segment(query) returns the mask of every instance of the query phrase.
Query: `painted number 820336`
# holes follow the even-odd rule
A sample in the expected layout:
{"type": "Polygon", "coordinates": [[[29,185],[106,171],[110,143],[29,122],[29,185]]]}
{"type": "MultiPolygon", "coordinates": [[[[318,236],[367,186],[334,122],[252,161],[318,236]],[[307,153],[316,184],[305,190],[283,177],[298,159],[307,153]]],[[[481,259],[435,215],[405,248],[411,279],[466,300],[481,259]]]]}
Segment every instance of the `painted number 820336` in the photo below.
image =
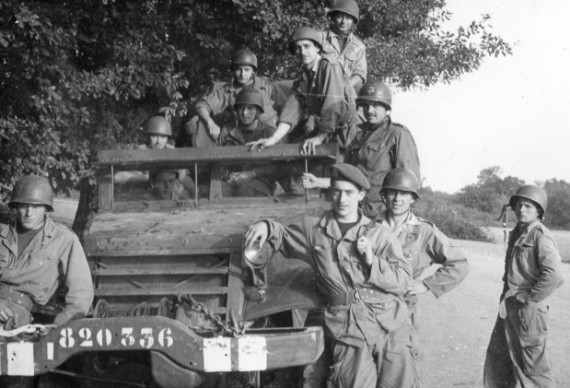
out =
{"type": "Polygon", "coordinates": [[[119,343],[121,348],[138,348],[149,349],[156,345],[165,348],[172,346],[173,344],[172,332],[170,328],[159,329],[155,336],[153,328],[143,328],[136,330],[131,327],[122,327],[116,337],[110,329],[98,329],[95,333],[89,328],[81,328],[76,331],[69,327],[61,329],[60,334],[59,345],[63,348],[67,348],[80,347],[84,348],[101,347],[105,348],[112,347],[116,347],[119,343]],[[118,344],[114,342],[118,340],[118,344]]]}

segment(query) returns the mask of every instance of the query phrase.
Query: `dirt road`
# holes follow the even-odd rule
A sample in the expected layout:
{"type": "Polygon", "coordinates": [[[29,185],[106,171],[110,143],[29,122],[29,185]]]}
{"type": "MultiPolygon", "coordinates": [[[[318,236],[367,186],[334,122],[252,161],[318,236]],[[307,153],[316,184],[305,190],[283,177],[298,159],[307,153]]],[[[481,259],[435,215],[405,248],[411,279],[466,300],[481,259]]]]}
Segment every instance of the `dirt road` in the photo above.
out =
{"type": "MultiPolygon", "coordinates": [[[[470,272],[466,280],[456,289],[438,300],[431,294],[423,294],[420,302],[421,342],[421,352],[419,365],[423,388],[474,387],[482,387],[482,375],[486,349],[498,311],[498,300],[502,287],[501,281],[505,248],[501,243],[483,243],[468,241],[458,241],[468,254],[470,265],[470,272]]],[[[550,297],[549,342],[556,379],[559,387],[570,387],[570,370],[567,366],[567,361],[570,356],[570,336],[568,332],[570,325],[570,264],[563,264],[565,284],[550,297]]]]}

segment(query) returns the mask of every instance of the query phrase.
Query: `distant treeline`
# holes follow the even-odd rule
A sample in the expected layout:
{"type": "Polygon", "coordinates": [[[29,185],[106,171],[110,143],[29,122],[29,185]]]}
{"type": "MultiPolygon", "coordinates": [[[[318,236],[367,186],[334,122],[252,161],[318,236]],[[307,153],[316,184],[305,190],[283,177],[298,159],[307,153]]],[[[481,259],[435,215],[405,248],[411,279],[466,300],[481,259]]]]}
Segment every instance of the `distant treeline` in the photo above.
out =
{"type": "MultiPolygon", "coordinates": [[[[451,194],[434,191],[428,187],[422,189],[420,193],[421,199],[415,206],[417,213],[423,217],[432,221],[446,234],[454,238],[486,241],[491,239],[484,232],[485,227],[502,225],[497,219],[501,212],[503,205],[508,203],[510,196],[521,186],[528,183],[536,183],[545,189],[548,195],[548,207],[544,222],[549,228],[559,230],[570,230],[570,183],[563,180],[551,179],[541,182],[526,182],[516,177],[508,176],[503,178],[499,176],[501,169],[497,165],[481,170],[476,183],[464,187],[457,193],[451,194]]],[[[508,226],[513,227],[515,220],[514,214],[509,212],[508,217],[509,221],[508,226]]]]}

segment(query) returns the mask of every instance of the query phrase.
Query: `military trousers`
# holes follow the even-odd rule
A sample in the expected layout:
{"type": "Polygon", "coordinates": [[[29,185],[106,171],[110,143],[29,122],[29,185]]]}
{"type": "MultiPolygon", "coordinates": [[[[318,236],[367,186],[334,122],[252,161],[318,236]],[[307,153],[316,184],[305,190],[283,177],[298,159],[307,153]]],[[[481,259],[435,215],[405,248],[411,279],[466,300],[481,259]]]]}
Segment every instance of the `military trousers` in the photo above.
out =
{"type": "Polygon", "coordinates": [[[492,333],[486,355],[484,370],[484,386],[488,388],[550,388],[555,386],[549,355],[547,349],[547,316],[548,306],[542,303],[534,304],[521,304],[513,298],[508,298],[505,302],[507,316],[504,318],[498,317],[492,333]]]}
{"type": "Polygon", "coordinates": [[[409,329],[407,325],[399,329],[386,334],[383,338],[378,338],[374,344],[368,344],[361,347],[351,346],[339,341],[333,341],[332,362],[327,383],[327,388],[350,388],[354,387],[369,388],[417,388],[417,370],[409,341],[410,335],[409,329]]]}

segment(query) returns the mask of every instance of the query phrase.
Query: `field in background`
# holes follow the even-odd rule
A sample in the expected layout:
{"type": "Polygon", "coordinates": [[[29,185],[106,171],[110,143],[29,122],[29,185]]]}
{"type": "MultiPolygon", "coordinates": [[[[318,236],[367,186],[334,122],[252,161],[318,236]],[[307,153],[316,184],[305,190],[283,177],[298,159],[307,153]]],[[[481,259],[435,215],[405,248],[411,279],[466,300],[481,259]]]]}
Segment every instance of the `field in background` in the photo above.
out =
{"type": "MultiPolygon", "coordinates": [[[[570,263],[570,231],[555,231],[551,230],[554,236],[559,247],[559,248],[563,263],[564,262],[570,263]]],[[[484,228],[485,233],[491,236],[494,242],[502,244],[503,243],[504,233],[503,228],[495,227],[484,228]]]]}

